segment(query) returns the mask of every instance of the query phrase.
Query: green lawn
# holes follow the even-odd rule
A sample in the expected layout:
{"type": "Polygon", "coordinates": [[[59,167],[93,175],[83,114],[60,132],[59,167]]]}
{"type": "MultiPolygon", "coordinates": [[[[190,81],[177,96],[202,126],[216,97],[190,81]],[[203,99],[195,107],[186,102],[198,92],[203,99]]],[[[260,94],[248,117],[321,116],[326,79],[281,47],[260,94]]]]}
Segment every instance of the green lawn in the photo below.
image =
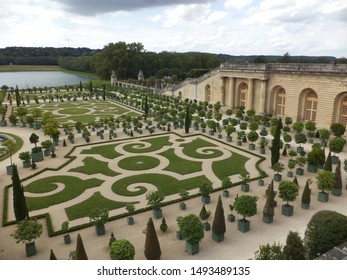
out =
{"type": "Polygon", "coordinates": [[[70,176],[52,176],[37,180],[24,187],[24,191],[36,193],[45,193],[53,190],[57,187],[55,183],[63,183],[65,186],[63,190],[55,194],[50,195],[42,197],[26,197],[26,200],[29,211],[32,211],[49,207],[49,206],[57,204],[73,199],[77,197],[83,193],[85,189],[101,186],[100,185],[105,181],[97,179],[93,179],[83,180],[76,177],[70,176]]]}
{"type": "Polygon", "coordinates": [[[221,151],[213,149],[209,149],[208,147],[215,147],[217,146],[212,143],[204,140],[200,138],[195,139],[189,143],[179,145],[183,148],[183,153],[188,156],[194,158],[203,159],[207,159],[216,158],[222,156],[223,154],[221,151]],[[205,153],[206,154],[200,153],[196,151],[201,148],[205,148],[201,151],[205,153]]]}
{"type": "MultiPolygon", "coordinates": [[[[5,132],[1,131],[0,132],[10,136],[14,138],[16,142],[16,143],[13,153],[12,151],[12,159],[14,159],[14,157],[18,158],[18,155],[13,155],[14,154],[19,150],[22,148],[23,144],[23,139],[16,135],[8,133],[3,133],[5,132]]],[[[2,161],[9,158],[11,155],[8,153],[7,153],[0,157],[0,161],[2,161]]],[[[9,166],[10,164],[10,159],[9,161],[9,166]]]]}
{"type": "Polygon", "coordinates": [[[99,173],[104,175],[107,176],[113,177],[118,175],[121,173],[118,173],[112,170],[108,167],[108,162],[100,161],[91,157],[87,157],[83,160],[84,166],[79,167],[75,168],[69,170],[69,172],[78,172],[83,173],[88,175],[99,174],[99,173]]]}
{"type": "MultiPolygon", "coordinates": [[[[108,209],[109,211],[112,210],[125,207],[126,203],[127,202],[122,202],[110,200],[104,197],[99,193],[101,192],[95,192],[91,197],[84,201],[78,204],[76,204],[70,207],[66,208],[65,209],[67,216],[70,221],[73,220],[84,217],[88,217],[89,214],[91,210],[97,206],[99,207],[108,209]]],[[[138,202],[133,202],[136,203],[138,202]]]]}
{"type": "Polygon", "coordinates": [[[131,156],[123,159],[118,162],[118,166],[123,169],[126,170],[136,171],[141,170],[146,170],[151,169],[156,167],[160,164],[160,160],[154,157],[146,156],[131,156]]]}
{"type": "Polygon", "coordinates": [[[165,146],[171,146],[172,144],[169,140],[169,136],[165,136],[163,137],[158,137],[139,141],[138,143],[133,143],[126,145],[123,147],[124,151],[128,152],[129,153],[147,153],[159,150],[165,146]],[[149,147],[145,148],[145,144],[141,142],[146,142],[151,144],[149,147]]]}
{"type": "Polygon", "coordinates": [[[213,162],[212,165],[212,169],[216,176],[221,180],[222,180],[226,177],[236,174],[248,173],[247,172],[245,168],[245,164],[249,159],[234,152],[233,152],[231,156],[229,158],[222,160],[213,162]]]}
{"type": "Polygon", "coordinates": [[[108,144],[110,145],[105,145],[93,147],[91,149],[85,150],[82,151],[81,154],[99,154],[105,158],[108,159],[113,159],[118,157],[122,155],[114,150],[114,148],[119,144],[108,144]]]}

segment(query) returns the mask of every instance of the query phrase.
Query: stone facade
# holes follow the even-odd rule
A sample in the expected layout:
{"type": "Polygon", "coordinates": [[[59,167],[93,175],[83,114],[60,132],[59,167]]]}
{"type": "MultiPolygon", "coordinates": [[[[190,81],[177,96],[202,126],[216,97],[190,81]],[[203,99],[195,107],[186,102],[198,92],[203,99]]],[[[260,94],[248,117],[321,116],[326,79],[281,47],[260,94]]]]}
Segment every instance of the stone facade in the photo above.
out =
{"type": "Polygon", "coordinates": [[[290,116],[295,121],[303,121],[312,120],[322,127],[327,127],[336,122],[347,124],[347,65],[325,64],[247,64],[239,65],[224,63],[217,68],[196,79],[187,79],[172,89],[170,94],[184,98],[194,99],[215,103],[219,101],[222,105],[232,108],[244,106],[246,110],[254,109],[259,114],[267,113],[279,117],[290,116]]]}

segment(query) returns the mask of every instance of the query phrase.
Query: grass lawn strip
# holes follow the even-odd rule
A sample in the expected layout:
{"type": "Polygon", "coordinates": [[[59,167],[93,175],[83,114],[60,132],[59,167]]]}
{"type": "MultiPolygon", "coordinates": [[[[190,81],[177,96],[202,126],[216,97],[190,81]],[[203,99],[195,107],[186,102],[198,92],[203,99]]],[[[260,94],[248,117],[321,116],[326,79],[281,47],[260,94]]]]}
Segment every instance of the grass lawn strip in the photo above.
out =
{"type": "MultiPolygon", "coordinates": [[[[16,144],[13,152],[12,153],[12,160],[13,158],[13,154],[14,154],[19,150],[22,148],[23,144],[23,139],[18,136],[13,134],[7,133],[3,133],[5,132],[0,131],[2,133],[10,136],[14,138],[16,142],[16,144]]],[[[11,154],[8,153],[4,154],[4,155],[0,157],[0,161],[2,161],[10,157],[10,155],[11,154]]]]}
{"type": "Polygon", "coordinates": [[[228,158],[223,160],[215,161],[212,164],[212,169],[215,175],[221,180],[222,180],[226,177],[237,174],[248,173],[246,169],[245,168],[245,163],[250,159],[234,152],[231,154],[233,155],[228,158]]]}
{"type": "Polygon", "coordinates": [[[32,211],[46,208],[50,206],[62,203],[68,201],[77,197],[83,193],[85,189],[97,187],[101,185],[105,181],[95,178],[86,180],[82,180],[79,178],[71,176],[52,176],[37,180],[24,187],[24,192],[44,193],[51,190],[56,188],[56,185],[53,183],[63,183],[66,187],[60,192],[49,196],[37,197],[31,197],[27,196],[26,200],[29,211],[32,211]]]}
{"type": "Polygon", "coordinates": [[[87,150],[82,150],[81,154],[98,154],[108,159],[114,159],[122,155],[122,154],[119,153],[115,151],[115,147],[119,144],[108,144],[110,145],[105,145],[93,147],[91,149],[87,150]]]}
{"type": "Polygon", "coordinates": [[[188,156],[192,158],[205,159],[217,158],[223,155],[223,152],[214,149],[210,149],[207,147],[218,147],[210,142],[209,142],[200,138],[195,138],[192,142],[184,144],[181,144],[180,147],[184,147],[183,149],[183,153],[188,156]],[[204,153],[200,153],[196,150],[201,149],[202,152],[204,153]]]}
{"type": "Polygon", "coordinates": [[[141,142],[137,142],[138,143],[133,143],[123,146],[124,151],[125,151],[129,153],[146,153],[153,152],[159,150],[165,146],[171,146],[172,144],[169,140],[169,136],[166,136],[162,137],[156,137],[151,139],[141,140],[141,142]],[[145,142],[150,144],[150,146],[146,145],[146,144],[142,142],[145,142]]]}
{"type": "Polygon", "coordinates": [[[146,170],[151,169],[156,167],[160,164],[160,160],[154,157],[146,156],[131,156],[123,159],[118,162],[118,166],[123,169],[126,170],[136,171],[141,170],[146,170]]]}
{"type": "Polygon", "coordinates": [[[108,167],[108,162],[100,161],[91,157],[86,157],[83,161],[84,165],[79,167],[74,168],[69,170],[69,172],[77,172],[89,175],[98,174],[102,174],[106,176],[112,177],[116,176],[120,174],[112,170],[108,167]]]}
{"type": "Polygon", "coordinates": [[[202,164],[201,162],[191,161],[184,159],[180,157],[175,154],[175,150],[172,148],[159,154],[163,156],[169,160],[169,164],[164,170],[177,173],[181,175],[184,175],[202,171],[202,164]]]}
{"type": "MultiPolygon", "coordinates": [[[[116,209],[123,208],[128,203],[126,202],[122,202],[110,200],[101,195],[100,192],[95,192],[91,197],[84,201],[78,204],[76,204],[70,207],[66,208],[65,209],[67,216],[70,221],[73,220],[80,218],[87,217],[89,214],[90,210],[96,207],[97,204],[97,206],[102,208],[106,208],[110,211],[116,209]]],[[[139,203],[135,201],[134,203],[139,203]]]]}

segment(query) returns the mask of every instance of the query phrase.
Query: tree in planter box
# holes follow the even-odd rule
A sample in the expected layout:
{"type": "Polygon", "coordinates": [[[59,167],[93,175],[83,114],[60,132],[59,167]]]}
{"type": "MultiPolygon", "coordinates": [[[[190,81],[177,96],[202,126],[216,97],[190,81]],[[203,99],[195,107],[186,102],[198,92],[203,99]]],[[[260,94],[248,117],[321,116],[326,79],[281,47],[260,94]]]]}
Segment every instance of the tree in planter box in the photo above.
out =
{"type": "Polygon", "coordinates": [[[317,187],[322,191],[318,193],[318,200],[323,202],[327,202],[329,197],[329,195],[328,191],[331,191],[335,184],[335,180],[334,173],[330,171],[324,171],[326,170],[319,172],[316,178],[317,180],[317,187]]]}
{"type": "Polygon", "coordinates": [[[329,139],[330,135],[331,134],[329,130],[325,128],[323,128],[319,130],[319,133],[322,146],[325,147],[328,139],[329,139]]]}
{"type": "Polygon", "coordinates": [[[273,220],[275,203],[275,199],[276,193],[273,188],[273,181],[269,186],[266,192],[266,201],[263,210],[263,222],[267,223],[271,223],[273,220]]]}
{"type": "Polygon", "coordinates": [[[189,254],[191,255],[195,254],[199,252],[199,244],[202,239],[203,239],[204,235],[204,231],[202,222],[201,222],[197,216],[193,214],[190,214],[184,217],[179,217],[177,218],[179,230],[182,235],[186,241],[186,250],[187,248],[189,254]]]}
{"type": "Polygon", "coordinates": [[[29,168],[31,165],[31,159],[32,157],[30,151],[24,151],[26,152],[21,152],[19,155],[19,160],[20,158],[23,162],[23,167],[25,168],[29,168]]]}
{"type": "Polygon", "coordinates": [[[335,124],[331,124],[330,129],[330,130],[334,136],[338,137],[342,137],[340,136],[344,135],[345,131],[345,126],[343,124],[339,123],[333,123],[335,124]]]}
{"type": "Polygon", "coordinates": [[[226,229],[224,212],[221,195],[220,197],[220,194],[218,200],[216,207],[215,213],[212,225],[212,237],[214,241],[219,242],[224,240],[224,236],[226,229]]]}
{"type": "Polygon", "coordinates": [[[10,113],[9,119],[10,123],[14,126],[16,126],[16,124],[18,121],[17,115],[13,113],[11,115],[10,113]]]}
{"type": "Polygon", "coordinates": [[[297,133],[294,138],[297,145],[298,143],[299,147],[297,149],[298,152],[302,151],[303,149],[301,145],[301,144],[305,144],[307,142],[307,138],[305,134],[301,133],[297,133]]]}
{"type": "Polygon", "coordinates": [[[41,142],[41,146],[42,146],[44,150],[44,154],[45,156],[49,156],[52,151],[52,146],[53,144],[51,140],[46,140],[41,142]]]}
{"type": "Polygon", "coordinates": [[[110,256],[111,260],[133,260],[135,255],[135,248],[128,240],[124,239],[120,239],[113,242],[110,249],[110,256]]]}
{"type": "Polygon", "coordinates": [[[286,216],[290,216],[293,215],[293,206],[289,205],[289,201],[290,202],[294,201],[297,197],[299,193],[299,186],[295,183],[292,181],[285,180],[287,181],[281,181],[279,184],[278,190],[279,192],[279,196],[283,201],[287,202],[286,204],[282,206],[282,214],[286,216]]]}
{"type": "Polygon", "coordinates": [[[186,208],[186,203],[184,201],[185,200],[189,198],[189,192],[185,191],[183,191],[179,193],[179,195],[183,201],[180,202],[179,204],[179,208],[182,210],[185,210],[186,208]]]}
{"type": "Polygon", "coordinates": [[[310,184],[312,184],[312,180],[310,179],[309,178],[306,182],[302,195],[301,200],[301,207],[304,209],[308,209],[310,205],[311,198],[310,197],[311,195],[310,184]]]}
{"type": "Polygon", "coordinates": [[[25,117],[28,113],[28,109],[25,107],[18,107],[16,111],[16,113],[20,120],[22,126],[24,126],[25,118],[25,117]]]}
{"type": "Polygon", "coordinates": [[[164,199],[164,196],[162,195],[157,191],[153,192],[148,192],[146,195],[147,205],[153,208],[153,216],[156,218],[161,218],[162,216],[162,210],[160,209],[161,205],[161,203],[164,199]]]}
{"type": "Polygon", "coordinates": [[[297,171],[296,169],[296,174],[299,175],[303,175],[304,171],[304,167],[307,162],[307,158],[303,156],[298,156],[296,159],[296,166],[298,166],[297,171]]]}
{"type": "Polygon", "coordinates": [[[300,122],[295,122],[292,126],[293,129],[296,133],[297,134],[303,133],[302,132],[304,128],[304,123],[300,122]]]}
{"type": "Polygon", "coordinates": [[[6,107],[2,105],[0,105],[0,109],[1,121],[1,126],[6,126],[6,121],[5,119],[7,111],[7,107],[6,107]]]}
{"type": "Polygon", "coordinates": [[[274,176],[274,180],[279,182],[280,180],[281,182],[282,177],[280,173],[283,172],[284,168],[284,164],[280,162],[278,162],[274,164],[271,168],[272,169],[277,173],[274,176]]]}
{"type": "Polygon", "coordinates": [[[230,124],[226,126],[225,131],[227,135],[227,142],[231,142],[232,140],[231,135],[234,131],[234,127],[230,124]]]}
{"type": "Polygon", "coordinates": [[[61,226],[61,229],[64,235],[64,243],[66,244],[70,244],[71,242],[71,238],[68,232],[69,228],[69,221],[64,221],[61,226]]]}
{"type": "Polygon", "coordinates": [[[200,183],[199,190],[202,197],[201,198],[203,203],[206,204],[210,203],[210,193],[213,191],[212,182],[208,181],[204,181],[200,183]]]}
{"type": "Polygon", "coordinates": [[[318,170],[318,166],[319,166],[323,165],[325,161],[325,157],[324,152],[321,148],[315,147],[313,147],[310,152],[307,153],[307,158],[308,166],[307,170],[312,173],[316,173],[318,170]]]}
{"type": "Polygon", "coordinates": [[[159,241],[157,235],[152,218],[149,218],[145,232],[146,232],[145,246],[144,253],[145,256],[147,260],[159,260],[161,256],[161,250],[159,241]]]}
{"type": "Polygon", "coordinates": [[[108,220],[108,218],[109,214],[107,209],[106,208],[102,208],[99,207],[95,208],[94,208],[90,211],[89,216],[90,222],[94,225],[95,225],[96,232],[98,236],[106,234],[105,233],[105,225],[108,220]]]}
{"type": "Polygon", "coordinates": [[[250,131],[247,136],[248,140],[252,143],[249,146],[250,150],[254,150],[255,146],[254,142],[258,140],[259,136],[257,132],[255,131],[250,131]]]}
{"type": "Polygon", "coordinates": [[[249,190],[250,174],[246,173],[247,172],[243,172],[241,173],[240,173],[239,177],[241,181],[241,190],[245,192],[248,192],[249,190]]]}
{"type": "Polygon", "coordinates": [[[42,224],[41,224],[35,219],[31,219],[27,218],[17,223],[15,233],[10,235],[15,239],[17,244],[21,242],[25,244],[26,248],[26,255],[27,257],[32,256],[36,254],[36,251],[35,240],[41,236],[42,232],[42,224]]]}
{"type": "MultiPolygon", "coordinates": [[[[5,149],[9,154],[10,160],[10,164],[11,165],[7,166],[7,173],[8,175],[12,175],[13,166],[12,155],[14,152],[16,147],[16,143],[15,141],[10,139],[5,139],[2,144],[5,149]]],[[[0,153],[2,152],[1,150],[0,153]]]]}
{"type": "Polygon", "coordinates": [[[224,197],[228,197],[229,195],[229,191],[228,189],[232,187],[233,183],[231,181],[229,177],[225,177],[224,179],[223,177],[221,188],[222,186],[223,191],[223,195],[224,197]]]}
{"type": "Polygon", "coordinates": [[[291,135],[287,134],[286,133],[283,137],[284,142],[286,143],[286,147],[289,149],[290,148],[290,144],[289,144],[292,140],[292,139],[291,135]]]}
{"type": "Polygon", "coordinates": [[[332,189],[332,194],[336,196],[341,196],[342,192],[342,185],[341,168],[341,161],[339,160],[336,167],[335,172],[335,184],[332,189]]]}
{"type": "Polygon", "coordinates": [[[312,138],[314,137],[315,133],[314,131],[316,130],[316,123],[313,121],[307,121],[305,124],[305,128],[308,132],[307,133],[308,138],[311,139],[310,141],[312,142],[312,138]]]}
{"type": "Polygon", "coordinates": [[[256,196],[244,195],[240,195],[242,196],[238,196],[235,200],[234,205],[235,211],[239,214],[243,216],[243,218],[238,220],[238,228],[241,232],[245,232],[250,230],[250,222],[245,218],[247,217],[251,217],[255,215],[257,211],[257,202],[258,198],[256,196]]]}
{"type": "Polygon", "coordinates": [[[201,219],[205,221],[204,226],[204,230],[208,231],[209,229],[210,231],[210,225],[208,221],[209,216],[210,218],[211,212],[210,210],[207,211],[204,203],[199,214],[200,219],[201,219]]]}
{"type": "Polygon", "coordinates": [[[331,152],[335,153],[335,155],[332,158],[332,163],[335,164],[336,164],[338,160],[338,156],[336,155],[337,154],[341,153],[343,149],[346,142],[346,140],[340,137],[336,137],[335,139],[331,140],[329,144],[329,148],[331,152]]]}
{"type": "MultiPolygon", "coordinates": [[[[133,202],[130,202],[126,204],[126,207],[125,207],[128,212],[129,215],[132,215],[133,214],[135,210],[135,206],[133,202]]],[[[127,221],[129,225],[133,225],[134,224],[134,220],[132,216],[128,217],[127,221]]]]}

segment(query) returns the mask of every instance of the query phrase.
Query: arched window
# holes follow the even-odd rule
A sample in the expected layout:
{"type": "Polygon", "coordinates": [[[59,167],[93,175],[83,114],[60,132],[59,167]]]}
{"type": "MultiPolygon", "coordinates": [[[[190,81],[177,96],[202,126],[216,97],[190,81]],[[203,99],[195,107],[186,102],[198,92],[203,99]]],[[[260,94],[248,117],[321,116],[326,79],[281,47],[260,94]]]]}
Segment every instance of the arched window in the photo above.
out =
{"type": "Polygon", "coordinates": [[[305,104],[304,119],[305,120],[315,121],[316,120],[317,108],[318,98],[316,93],[312,91],[310,91],[306,96],[305,104]]]}
{"type": "Polygon", "coordinates": [[[209,102],[211,102],[211,89],[210,85],[206,85],[205,90],[205,100],[209,102]]]}
{"type": "Polygon", "coordinates": [[[341,110],[339,122],[344,125],[346,126],[347,124],[347,96],[345,97],[344,97],[341,103],[341,110]]]}
{"type": "Polygon", "coordinates": [[[246,106],[247,100],[248,87],[247,84],[243,83],[240,85],[239,102],[239,106],[244,106],[242,107],[247,108],[246,106]]]}
{"type": "Polygon", "coordinates": [[[285,104],[286,98],[285,91],[282,87],[281,89],[277,91],[276,98],[276,107],[275,111],[276,115],[285,115],[285,104]]]}

